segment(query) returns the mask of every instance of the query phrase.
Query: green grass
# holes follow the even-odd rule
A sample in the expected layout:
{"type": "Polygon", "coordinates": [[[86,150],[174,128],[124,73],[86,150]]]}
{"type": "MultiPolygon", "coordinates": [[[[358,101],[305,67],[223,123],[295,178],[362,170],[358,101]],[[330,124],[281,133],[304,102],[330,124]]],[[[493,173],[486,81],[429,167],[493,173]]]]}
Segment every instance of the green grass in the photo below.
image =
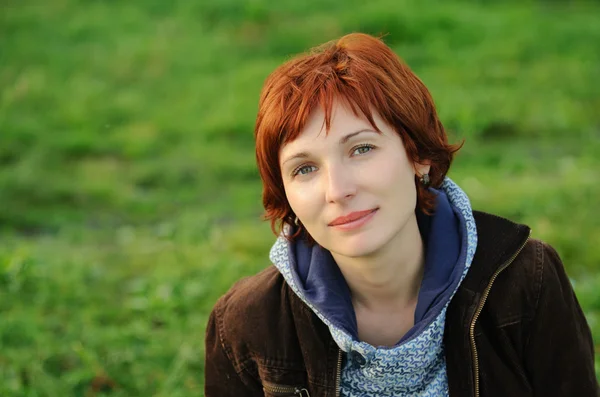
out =
{"type": "Polygon", "coordinates": [[[261,222],[260,183],[254,160],[252,131],[260,87],[271,70],[291,55],[349,32],[387,33],[386,40],[431,89],[443,121],[454,140],[467,139],[449,175],[469,193],[474,206],[532,225],[534,237],[551,242],[563,258],[600,347],[600,222],[596,212],[600,192],[600,40],[599,5],[553,1],[520,2],[378,1],[206,0],[198,2],[53,0],[41,6],[12,1],[0,14],[0,374],[0,396],[187,396],[203,394],[203,332],[210,308],[235,280],[268,266],[268,250],[274,239],[267,224],[261,222]]]}

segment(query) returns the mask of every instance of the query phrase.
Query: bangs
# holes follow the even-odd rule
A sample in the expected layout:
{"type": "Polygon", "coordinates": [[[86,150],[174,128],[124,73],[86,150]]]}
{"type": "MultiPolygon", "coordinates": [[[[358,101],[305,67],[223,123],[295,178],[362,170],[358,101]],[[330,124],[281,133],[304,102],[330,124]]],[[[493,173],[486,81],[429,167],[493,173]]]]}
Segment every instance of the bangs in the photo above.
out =
{"type": "Polygon", "coordinates": [[[372,113],[374,109],[386,120],[390,114],[386,105],[382,100],[386,96],[378,80],[367,78],[368,70],[359,68],[346,52],[330,48],[324,54],[314,55],[304,61],[304,68],[295,65],[293,60],[282,66],[281,72],[271,76],[265,84],[273,83],[271,89],[264,93],[262,100],[265,111],[261,129],[264,134],[277,136],[277,143],[281,146],[296,139],[300,134],[312,113],[319,107],[324,111],[324,126],[327,133],[330,129],[333,105],[337,101],[341,101],[358,117],[363,117],[378,131],[372,113]],[[306,67],[312,63],[312,68],[306,67]],[[270,100],[266,98],[268,93],[270,100]]]}

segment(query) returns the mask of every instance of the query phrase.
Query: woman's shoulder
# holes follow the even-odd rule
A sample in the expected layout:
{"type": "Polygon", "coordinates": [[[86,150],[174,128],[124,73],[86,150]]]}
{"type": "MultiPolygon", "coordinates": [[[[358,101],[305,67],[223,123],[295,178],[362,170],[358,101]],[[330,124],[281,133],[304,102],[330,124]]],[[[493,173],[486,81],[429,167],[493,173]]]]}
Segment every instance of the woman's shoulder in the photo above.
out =
{"type": "MultiPolygon", "coordinates": [[[[290,337],[296,334],[295,329],[296,325],[294,314],[309,312],[305,309],[298,312],[299,300],[287,285],[279,271],[272,265],[255,275],[245,278],[234,284],[223,296],[219,298],[210,315],[207,331],[207,341],[220,344],[236,368],[242,368],[258,357],[278,357],[278,348],[285,345],[288,349],[291,343],[290,337]]],[[[249,369],[255,370],[254,366],[249,369]]]]}
{"type": "Polygon", "coordinates": [[[493,314],[498,324],[508,324],[521,320],[531,320],[535,317],[540,305],[547,305],[545,297],[553,295],[562,295],[566,290],[572,295],[572,289],[562,262],[556,251],[550,244],[538,239],[529,238],[510,263],[506,263],[506,267],[499,272],[490,287],[487,305],[488,312],[493,314]]]}
{"type": "Polygon", "coordinates": [[[297,299],[286,283],[282,275],[274,265],[270,265],[258,274],[244,278],[235,283],[226,293],[217,300],[211,314],[220,330],[222,339],[237,343],[260,344],[267,330],[276,329],[285,325],[294,323],[292,309],[297,306],[297,299]]]}
{"type": "Polygon", "coordinates": [[[474,212],[478,235],[478,243],[472,267],[464,283],[467,288],[484,296],[489,295],[485,305],[501,316],[503,312],[509,317],[517,312],[526,317],[533,316],[544,290],[560,290],[568,281],[563,264],[556,250],[548,243],[531,236],[531,229],[526,225],[514,222],[496,215],[480,212],[474,212]]]}
{"type": "Polygon", "coordinates": [[[494,281],[499,274],[518,274],[520,279],[527,285],[533,279],[539,279],[545,266],[562,270],[562,263],[556,250],[548,243],[532,237],[532,229],[528,226],[496,215],[478,211],[474,211],[474,218],[477,230],[477,246],[473,259],[474,266],[469,272],[471,277],[477,284],[481,290],[473,289],[481,293],[489,281],[494,281]]]}
{"type": "Polygon", "coordinates": [[[496,215],[483,212],[475,211],[474,217],[477,228],[477,235],[478,241],[474,259],[476,269],[473,273],[483,276],[484,283],[479,285],[485,285],[492,281],[495,286],[504,279],[508,279],[513,288],[520,284],[526,287],[540,287],[545,272],[549,276],[548,272],[555,276],[559,276],[565,272],[562,262],[558,253],[549,243],[532,237],[532,229],[528,226],[496,215]],[[483,272],[481,268],[486,268],[483,272]]]}
{"type": "Polygon", "coordinates": [[[293,335],[290,329],[294,323],[289,315],[285,315],[287,294],[283,278],[275,267],[272,265],[255,275],[244,278],[235,283],[225,294],[218,299],[211,312],[207,323],[205,344],[207,361],[211,361],[211,371],[221,376],[224,369],[234,369],[238,375],[243,373],[250,383],[255,385],[258,378],[256,363],[264,361],[265,357],[270,357],[268,349],[276,349],[284,344],[276,340],[284,335],[293,335]]]}
{"type": "Polygon", "coordinates": [[[564,265],[560,256],[555,248],[547,242],[533,238],[529,238],[521,250],[517,254],[514,259],[514,263],[507,267],[506,273],[512,284],[519,284],[524,287],[533,290],[537,300],[543,289],[561,288],[562,284],[566,283],[570,285],[570,280],[567,275],[564,265]]]}
{"type": "Polygon", "coordinates": [[[281,296],[284,280],[279,271],[272,264],[255,275],[245,277],[239,280],[232,285],[229,290],[218,299],[214,307],[213,311],[218,311],[220,315],[227,315],[235,317],[242,314],[246,317],[257,311],[262,311],[267,307],[277,304],[281,300],[281,296]]]}

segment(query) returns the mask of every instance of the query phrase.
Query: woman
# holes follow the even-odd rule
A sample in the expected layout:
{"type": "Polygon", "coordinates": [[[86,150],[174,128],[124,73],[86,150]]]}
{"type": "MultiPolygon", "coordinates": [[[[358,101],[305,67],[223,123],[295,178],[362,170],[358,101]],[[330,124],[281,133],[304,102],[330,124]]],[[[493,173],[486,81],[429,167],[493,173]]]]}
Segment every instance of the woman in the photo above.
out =
{"type": "Polygon", "coordinates": [[[592,336],[557,253],[549,245],[529,238],[529,227],[471,209],[467,196],[446,175],[457,146],[450,145],[427,88],[381,40],[362,34],[351,34],[292,60],[277,68],[264,83],[255,130],[257,161],[264,186],[263,203],[275,233],[280,235],[270,252],[273,265],[257,275],[240,281],[217,302],[209,320],[206,339],[206,396],[526,396],[597,396],[592,336]]]}

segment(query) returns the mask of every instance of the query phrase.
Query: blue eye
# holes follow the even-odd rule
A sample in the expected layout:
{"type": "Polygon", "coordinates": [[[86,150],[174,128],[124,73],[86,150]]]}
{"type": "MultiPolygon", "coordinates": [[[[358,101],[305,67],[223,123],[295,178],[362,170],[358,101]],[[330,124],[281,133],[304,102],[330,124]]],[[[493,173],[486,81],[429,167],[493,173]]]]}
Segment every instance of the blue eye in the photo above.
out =
{"type": "Polygon", "coordinates": [[[373,149],[376,148],[372,145],[359,145],[361,146],[357,146],[352,149],[352,154],[355,155],[361,155],[369,152],[373,149]]]}
{"type": "Polygon", "coordinates": [[[300,175],[305,175],[313,171],[316,167],[308,165],[303,165],[305,166],[301,166],[295,169],[293,173],[293,176],[300,175]]]}

